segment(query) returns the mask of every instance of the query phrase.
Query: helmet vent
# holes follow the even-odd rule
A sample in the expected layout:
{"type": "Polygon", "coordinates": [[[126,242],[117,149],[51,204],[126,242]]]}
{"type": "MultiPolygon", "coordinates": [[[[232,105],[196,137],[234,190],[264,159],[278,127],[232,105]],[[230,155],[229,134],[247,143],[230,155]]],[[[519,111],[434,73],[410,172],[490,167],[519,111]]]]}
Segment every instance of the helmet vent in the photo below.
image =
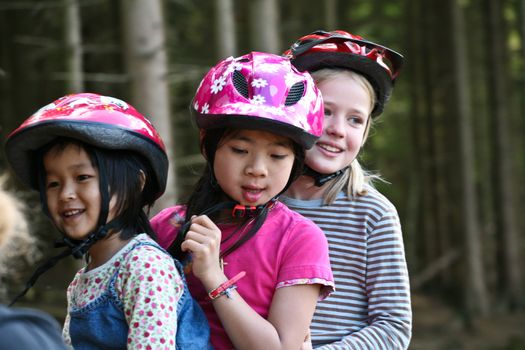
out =
{"type": "Polygon", "coordinates": [[[290,106],[296,104],[302,97],[304,93],[305,87],[305,86],[304,82],[298,82],[293,85],[290,89],[289,93],[284,104],[286,105],[284,106],[290,106]]]}
{"type": "Polygon", "coordinates": [[[243,96],[248,99],[249,98],[248,83],[244,75],[237,70],[235,70],[233,74],[233,84],[237,91],[243,96]]]}

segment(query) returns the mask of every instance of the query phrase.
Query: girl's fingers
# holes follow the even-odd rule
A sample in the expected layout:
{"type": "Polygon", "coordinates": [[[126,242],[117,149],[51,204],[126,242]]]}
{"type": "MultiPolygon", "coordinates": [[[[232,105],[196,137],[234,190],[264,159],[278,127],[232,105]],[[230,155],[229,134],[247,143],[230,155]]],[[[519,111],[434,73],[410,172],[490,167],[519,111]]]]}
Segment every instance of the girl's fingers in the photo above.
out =
{"type": "Polygon", "coordinates": [[[202,227],[212,230],[219,230],[215,223],[206,215],[200,215],[202,216],[197,216],[192,218],[192,225],[194,224],[199,225],[202,227]]]}
{"type": "Polygon", "coordinates": [[[186,239],[190,239],[201,243],[216,244],[220,244],[221,234],[220,230],[217,227],[207,216],[200,216],[194,218],[186,234],[186,239]]]}
{"type": "Polygon", "coordinates": [[[190,239],[191,240],[185,240],[181,245],[181,250],[187,252],[191,252],[200,256],[209,251],[206,246],[200,243],[190,239]]]}

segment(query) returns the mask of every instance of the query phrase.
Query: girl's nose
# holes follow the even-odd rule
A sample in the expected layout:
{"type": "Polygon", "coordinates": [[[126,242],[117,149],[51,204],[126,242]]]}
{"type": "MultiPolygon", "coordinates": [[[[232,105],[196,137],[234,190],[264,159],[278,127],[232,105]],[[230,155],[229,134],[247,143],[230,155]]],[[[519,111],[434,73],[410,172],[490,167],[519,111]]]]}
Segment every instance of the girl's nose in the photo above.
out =
{"type": "Polygon", "coordinates": [[[60,200],[64,201],[68,201],[76,198],[76,193],[73,186],[71,185],[64,185],[61,190],[60,196],[60,200]]]}
{"type": "Polygon", "coordinates": [[[267,172],[267,168],[266,163],[263,156],[254,156],[247,165],[246,168],[246,173],[252,176],[266,176],[267,172]]]}
{"type": "Polygon", "coordinates": [[[344,137],[345,121],[345,116],[335,115],[333,116],[325,119],[325,129],[328,135],[333,136],[339,138],[344,137]]]}

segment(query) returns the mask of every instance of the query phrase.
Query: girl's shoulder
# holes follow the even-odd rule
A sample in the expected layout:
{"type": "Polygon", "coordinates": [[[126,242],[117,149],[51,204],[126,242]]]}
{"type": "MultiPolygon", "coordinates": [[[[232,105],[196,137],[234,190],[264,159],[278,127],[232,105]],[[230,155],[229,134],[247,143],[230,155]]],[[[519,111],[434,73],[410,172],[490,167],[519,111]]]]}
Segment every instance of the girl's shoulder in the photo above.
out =
{"type": "Polygon", "coordinates": [[[174,240],[183,224],[184,224],[187,206],[183,205],[176,205],[162,210],[150,220],[151,227],[157,235],[157,240],[160,246],[167,249],[174,240]]]}
{"type": "Polygon", "coordinates": [[[298,231],[302,234],[322,234],[322,232],[318,226],[310,219],[304,216],[298,212],[291,209],[283,203],[277,202],[275,206],[270,213],[265,224],[265,227],[284,232],[298,231]]]}
{"type": "Polygon", "coordinates": [[[186,213],[187,207],[186,205],[175,205],[162,210],[151,219],[151,223],[177,226],[184,222],[185,217],[186,213]]]}
{"type": "Polygon", "coordinates": [[[141,268],[149,268],[152,266],[161,266],[170,267],[174,266],[173,258],[156,242],[151,237],[146,234],[140,234],[133,239],[130,245],[127,246],[127,249],[119,260],[121,265],[129,266],[133,265],[137,266],[141,266],[141,268]]]}
{"type": "Polygon", "coordinates": [[[393,203],[389,199],[373,186],[366,185],[366,192],[364,195],[360,195],[355,198],[351,198],[349,199],[346,195],[344,200],[353,202],[357,205],[365,206],[383,212],[395,212],[397,211],[393,203]]]}

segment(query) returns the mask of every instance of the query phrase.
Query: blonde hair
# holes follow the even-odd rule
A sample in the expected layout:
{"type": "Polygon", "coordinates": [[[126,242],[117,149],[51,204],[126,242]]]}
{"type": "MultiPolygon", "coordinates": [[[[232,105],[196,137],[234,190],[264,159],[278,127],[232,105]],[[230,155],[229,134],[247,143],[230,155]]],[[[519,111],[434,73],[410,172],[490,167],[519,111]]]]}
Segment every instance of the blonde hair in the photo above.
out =
{"type": "Polygon", "coordinates": [[[22,211],[22,207],[19,201],[10,193],[5,190],[4,186],[6,179],[5,175],[0,178],[0,208],[1,212],[0,217],[0,247],[4,246],[10,240],[19,232],[23,235],[27,235],[27,224],[22,211]]]}
{"type": "Polygon", "coordinates": [[[21,266],[32,264],[38,258],[40,253],[37,249],[36,244],[36,239],[30,235],[28,225],[23,211],[23,207],[19,200],[10,192],[5,189],[6,176],[0,176],[0,279],[0,299],[5,298],[7,291],[7,287],[13,278],[16,280],[22,277],[21,266]]]}
{"type": "MultiPolygon", "coordinates": [[[[366,195],[367,192],[366,185],[372,186],[374,180],[379,180],[382,178],[377,174],[364,170],[356,158],[350,164],[341,176],[330,182],[326,191],[323,197],[323,204],[328,205],[332,204],[340,192],[344,191],[347,197],[352,198],[359,196],[366,195]]],[[[340,68],[324,68],[310,73],[318,85],[329,80],[333,79],[342,75],[347,78],[360,84],[370,96],[370,112],[372,111],[376,101],[376,95],[372,86],[366,77],[356,72],[348,69],[340,68]]],[[[363,146],[369,134],[373,121],[369,114],[363,137],[363,146]]]]}

